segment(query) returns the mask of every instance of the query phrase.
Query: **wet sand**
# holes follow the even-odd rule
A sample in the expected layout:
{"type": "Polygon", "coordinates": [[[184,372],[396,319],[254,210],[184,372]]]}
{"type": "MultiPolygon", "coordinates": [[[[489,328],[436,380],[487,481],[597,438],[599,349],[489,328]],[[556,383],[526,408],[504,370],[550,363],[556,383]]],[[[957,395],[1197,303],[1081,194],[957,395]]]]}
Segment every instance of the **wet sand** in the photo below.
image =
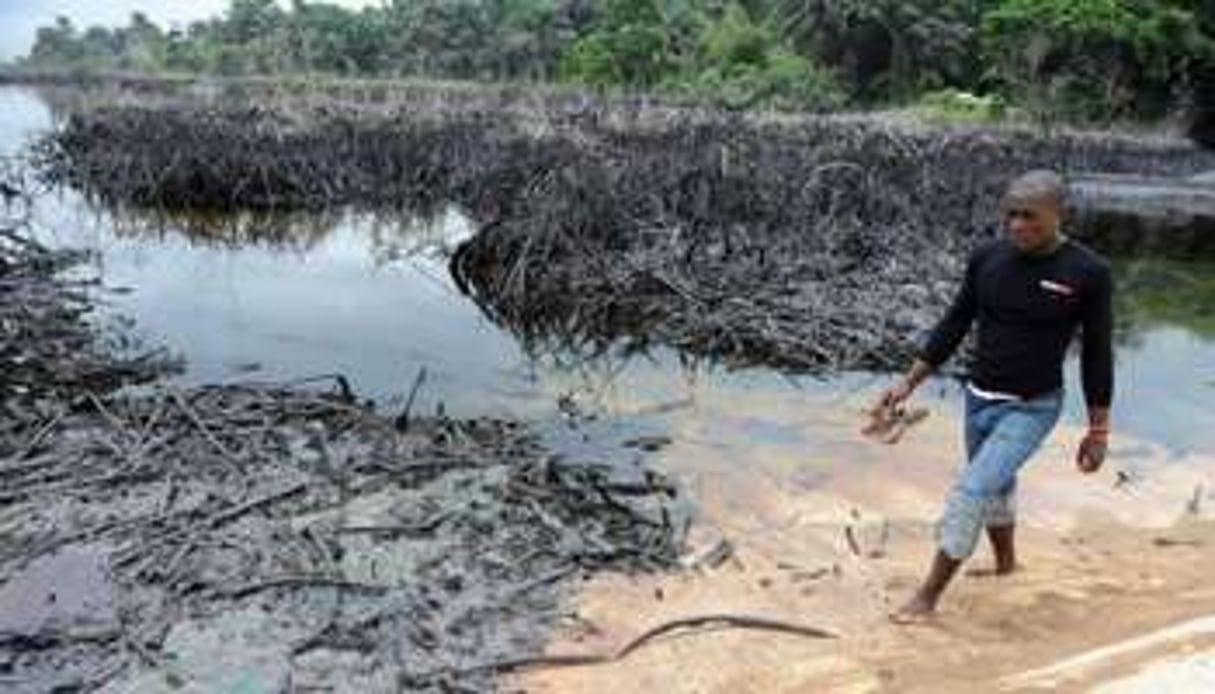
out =
{"type": "MultiPolygon", "coordinates": [[[[1215,632],[1200,621],[1172,632],[1154,633],[1214,613],[1215,532],[1206,491],[1215,487],[1215,454],[1197,453],[1178,458],[1149,443],[1117,437],[1104,471],[1088,478],[1077,472],[1071,459],[1081,431],[1061,425],[1021,477],[1020,572],[1009,577],[960,576],[932,624],[898,627],[886,618],[913,590],[933,550],[932,525],[961,453],[959,414],[940,400],[928,398],[934,414],[894,447],[864,441],[856,432],[869,391],[837,396],[762,389],[751,392],[708,389],[668,417],[674,441],[659,457],[659,465],[688,483],[703,509],[693,540],[707,547],[724,536],[734,545],[734,556],[720,565],[655,577],[606,576],[587,583],[577,600],[578,617],[549,645],[549,654],[607,651],[650,627],[679,617],[715,613],[754,614],[831,629],[840,638],[824,642],[775,633],[733,630],[687,633],[656,641],[614,664],[524,673],[512,682],[531,692],[883,692],[1088,691],[1100,683],[1117,692],[1142,691],[1169,676],[1193,683],[1210,669],[1208,659],[1179,664],[1161,660],[1215,649],[1215,632]]],[[[646,409],[645,395],[625,393],[614,404],[617,410],[646,409]]],[[[969,568],[989,568],[990,558],[982,546],[969,568]]]]}

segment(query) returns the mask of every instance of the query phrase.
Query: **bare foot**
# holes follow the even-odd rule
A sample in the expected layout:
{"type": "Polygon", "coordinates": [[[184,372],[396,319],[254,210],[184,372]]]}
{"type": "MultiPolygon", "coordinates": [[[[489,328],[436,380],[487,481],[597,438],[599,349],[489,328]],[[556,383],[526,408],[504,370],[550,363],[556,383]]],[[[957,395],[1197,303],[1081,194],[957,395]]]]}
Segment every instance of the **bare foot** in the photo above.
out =
{"type": "Polygon", "coordinates": [[[902,608],[888,616],[891,622],[900,625],[909,625],[920,624],[930,621],[935,613],[935,604],[917,592],[902,608]]]}
{"type": "Polygon", "coordinates": [[[1016,565],[1005,567],[987,567],[971,568],[966,571],[966,575],[973,578],[997,578],[1007,576],[1018,571],[1019,567],[1016,565]]]}

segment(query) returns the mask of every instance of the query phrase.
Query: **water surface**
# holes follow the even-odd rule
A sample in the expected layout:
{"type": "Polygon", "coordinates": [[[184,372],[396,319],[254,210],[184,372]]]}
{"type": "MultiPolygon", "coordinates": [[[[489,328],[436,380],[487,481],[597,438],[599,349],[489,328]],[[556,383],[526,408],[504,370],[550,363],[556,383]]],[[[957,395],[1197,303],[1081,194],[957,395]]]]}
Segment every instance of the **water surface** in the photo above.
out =
{"type": "MultiPolygon", "coordinates": [[[[804,393],[808,417],[819,407],[861,407],[870,391],[888,379],[880,374],[850,373],[827,379],[788,376],[764,369],[731,372],[694,364],[667,349],[629,359],[527,353],[510,334],[491,323],[454,287],[446,268],[447,251],[476,230],[460,210],[451,207],[430,218],[350,212],[210,218],[169,218],[97,208],[69,189],[41,199],[34,212],[38,231],[50,242],[94,250],[94,268],[106,286],[120,291],[104,293],[107,316],[127,316],[148,344],[165,345],[186,359],[182,382],[292,378],[340,371],[362,394],[397,403],[422,368],[428,373],[418,406],[469,415],[547,416],[555,413],[559,396],[572,393],[583,406],[606,416],[593,423],[608,441],[663,430],[666,413],[707,400],[724,402],[761,393],[804,393]]],[[[1215,450],[1215,293],[1193,288],[1210,284],[1212,266],[1141,259],[1121,263],[1119,273],[1131,280],[1123,312],[1135,320],[1118,347],[1117,430],[1166,445],[1173,451],[1215,450]]],[[[4,87],[0,91],[0,153],[12,153],[53,125],[51,112],[33,91],[4,87]]],[[[789,441],[796,434],[778,422],[744,418],[713,429],[726,445],[789,441]]],[[[1068,367],[1068,419],[1079,423],[1083,416],[1074,360],[1068,367]]],[[[938,406],[957,402],[957,384],[940,381],[927,390],[938,406]]]]}

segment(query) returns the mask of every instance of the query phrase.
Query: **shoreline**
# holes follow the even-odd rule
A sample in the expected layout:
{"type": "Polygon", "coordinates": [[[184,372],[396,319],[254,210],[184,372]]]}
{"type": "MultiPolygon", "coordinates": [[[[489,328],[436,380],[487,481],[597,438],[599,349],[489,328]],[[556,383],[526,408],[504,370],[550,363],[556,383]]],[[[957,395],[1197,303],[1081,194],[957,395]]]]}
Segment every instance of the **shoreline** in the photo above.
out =
{"type": "MultiPolygon", "coordinates": [[[[728,612],[794,620],[840,633],[838,641],[810,642],[790,637],[732,632],[692,634],[655,643],[619,664],[526,673],[511,681],[537,693],[642,691],[659,685],[672,692],[949,692],[1034,690],[1016,679],[1034,670],[1182,622],[1215,613],[1215,593],[1205,583],[1215,564],[1208,548],[1215,539],[1215,517],[1209,492],[1201,490],[1197,514],[1188,513],[1198,483],[1209,491],[1215,478],[1215,454],[1208,451],[1179,462],[1162,462],[1164,451],[1141,442],[1119,439],[1103,473],[1088,479],[1076,472],[1070,459],[1078,431],[1061,426],[1022,476],[1019,550],[1023,571],[1006,578],[961,577],[946,595],[937,619],[928,626],[894,627],[885,618],[913,589],[932,552],[932,527],[959,451],[957,414],[938,411],[893,448],[865,442],[854,432],[860,417],[820,401],[801,402],[803,412],[789,415],[796,397],[731,402],[737,419],[776,419],[801,432],[803,439],[756,446],[754,452],[722,447],[714,431],[725,403],[705,403],[678,428],[655,464],[696,493],[706,519],[692,529],[692,547],[707,547],[726,537],[734,550],[720,566],[633,580],[613,576],[592,581],[577,596],[580,624],[549,644],[548,653],[582,653],[607,649],[656,622],[707,612],[728,612]],[[1119,475],[1134,458],[1155,460],[1146,476],[1127,483],[1119,475]]],[[[1121,679],[1178,652],[1175,647],[1208,643],[1199,639],[1166,641],[1157,649],[1131,649],[1087,668],[1061,667],[1048,691],[1081,691],[1121,679]]],[[[982,546],[968,569],[991,564],[982,546]]]]}
{"type": "Polygon", "coordinates": [[[678,117],[683,120],[728,118],[754,124],[795,126],[810,121],[825,121],[882,128],[910,133],[945,132],[1039,137],[1046,135],[1091,140],[1124,139],[1138,144],[1153,143],[1162,147],[1193,146],[1180,123],[1164,120],[1155,123],[1125,122],[1102,125],[1055,123],[1046,128],[1034,120],[1012,118],[982,123],[925,116],[911,107],[882,107],[820,111],[785,108],[728,109],[691,98],[616,89],[596,90],[570,84],[530,82],[487,82],[419,77],[346,77],[322,74],[224,76],[188,73],[88,72],[0,67],[0,86],[78,90],[121,101],[126,97],[149,98],[256,99],[302,103],[321,98],[342,100],[368,107],[391,105],[415,99],[465,108],[490,105],[526,114],[546,106],[578,111],[620,111],[641,122],[678,117]]]}

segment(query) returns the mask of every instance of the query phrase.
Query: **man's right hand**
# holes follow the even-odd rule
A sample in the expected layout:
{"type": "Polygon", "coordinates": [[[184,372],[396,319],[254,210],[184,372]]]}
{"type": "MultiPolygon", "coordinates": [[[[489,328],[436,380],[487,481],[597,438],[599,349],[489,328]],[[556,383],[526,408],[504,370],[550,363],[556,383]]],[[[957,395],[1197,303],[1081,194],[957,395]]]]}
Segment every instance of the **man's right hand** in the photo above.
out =
{"type": "Polygon", "coordinates": [[[868,420],[861,430],[861,434],[868,437],[882,437],[889,433],[897,422],[898,418],[896,413],[902,403],[908,399],[914,390],[914,386],[908,380],[902,380],[896,385],[884,391],[875,404],[867,410],[868,420]]]}
{"type": "Polygon", "coordinates": [[[922,359],[916,359],[907,373],[897,384],[885,391],[874,409],[889,408],[897,407],[907,400],[921,383],[934,371],[933,367],[922,359]]]}
{"type": "Polygon", "coordinates": [[[870,435],[879,430],[889,422],[893,420],[894,411],[907,401],[921,382],[926,379],[933,369],[930,365],[921,359],[917,359],[907,374],[895,385],[884,391],[876,403],[868,411],[870,422],[863,428],[862,433],[866,435],[870,435]]]}
{"type": "Polygon", "coordinates": [[[916,387],[904,379],[897,384],[884,391],[880,398],[873,408],[873,411],[884,409],[891,409],[897,407],[910,398],[916,387]]]}

